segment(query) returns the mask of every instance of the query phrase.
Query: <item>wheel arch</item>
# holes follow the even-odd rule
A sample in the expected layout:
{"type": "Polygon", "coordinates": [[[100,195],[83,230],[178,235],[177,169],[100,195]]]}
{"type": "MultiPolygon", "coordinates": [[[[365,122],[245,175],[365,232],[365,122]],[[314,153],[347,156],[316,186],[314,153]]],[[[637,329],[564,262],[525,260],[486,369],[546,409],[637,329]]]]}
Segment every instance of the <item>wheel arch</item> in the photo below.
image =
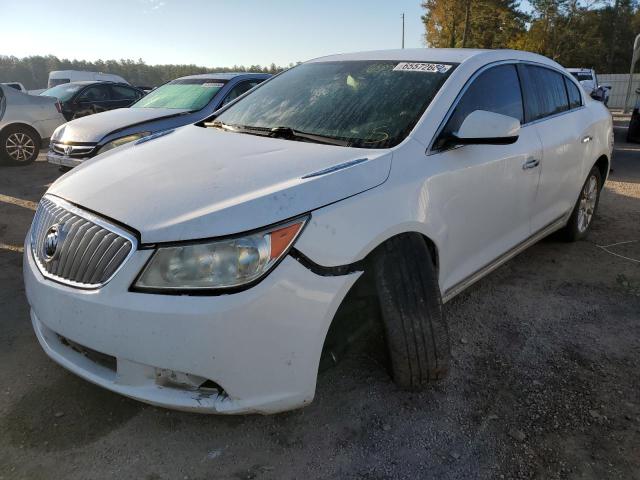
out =
{"type": "MultiPolygon", "coordinates": [[[[380,321],[378,307],[378,295],[374,283],[374,261],[377,255],[384,251],[386,245],[400,237],[418,236],[427,246],[434,266],[437,278],[439,277],[439,257],[437,243],[422,232],[414,230],[408,230],[390,235],[371,248],[361,261],[348,265],[337,267],[328,267],[324,274],[333,275],[356,271],[363,272],[349,289],[340,302],[324,334],[322,352],[319,367],[319,372],[326,368],[328,364],[334,362],[342,350],[352,343],[352,339],[361,337],[364,329],[370,329],[375,333],[380,326],[380,321]],[[353,306],[358,305],[375,318],[368,318],[358,326],[358,320],[354,321],[353,314],[354,310],[353,306]],[[362,308],[363,301],[368,303],[362,308]],[[330,272],[333,268],[338,269],[330,272]]],[[[304,256],[303,263],[310,260],[304,256]]]]}
{"type": "Polygon", "coordinates": [[[18,127],[27,129],[36,134],[38,142],[38,146],[39,148],[42,141],[42,136],[40,132],[33,126],[27,123],[23,122],[14,122],[7,124],[0,129],[0,136],[8,129],[18,127]]]}
{"type": "Polygon", "coordinates": [[[603,154],[595,161],[594,166],[598,167],[600,172],[603,183],[601,187],[602,188],[607,178],[610,167],[610,161],[607,156],[603,154]]]}

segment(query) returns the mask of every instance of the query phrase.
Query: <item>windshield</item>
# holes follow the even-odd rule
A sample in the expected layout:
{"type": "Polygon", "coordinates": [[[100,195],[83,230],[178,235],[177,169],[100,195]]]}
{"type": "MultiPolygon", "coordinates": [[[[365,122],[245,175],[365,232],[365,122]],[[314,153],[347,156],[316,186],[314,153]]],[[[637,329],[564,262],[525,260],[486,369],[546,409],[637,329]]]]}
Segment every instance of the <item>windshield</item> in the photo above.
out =
{"type": "Polygon", "coordinates": [[[399,143],[406,137],[453,69],[452,64],[409,63],[394,61],[343,61],[310,63],[295,67],[267,82],[220,114],[215,120],[230,125],[271,129],[289,129],[309,134],[344,140],[347,146],[369,148],[389,148],[399,143]]]}
{"type": "Polygon", "coordinates": [[[227,81],[212,79],[178,79],[163,85],[151,92],[136,103],[132,105],[132,108],[160,108],[198,110],[204,108],[224,85],[227,81]]]}
{"type": "Polygon", "coordinates": [[[75,93],[81,89],[82,85],[72,84],[62,84],[45,90],[39,94],[43,96],[48,96],[57,98],[61,101],[66,101],[72,98],[75,93]]]}
{"type": "Polygon", "coordinates": [[[589,81],[593,80],[592,75],[589,73],[575,72],[570,73],[579,81],[585,81],[585,80],[589,81]]]}

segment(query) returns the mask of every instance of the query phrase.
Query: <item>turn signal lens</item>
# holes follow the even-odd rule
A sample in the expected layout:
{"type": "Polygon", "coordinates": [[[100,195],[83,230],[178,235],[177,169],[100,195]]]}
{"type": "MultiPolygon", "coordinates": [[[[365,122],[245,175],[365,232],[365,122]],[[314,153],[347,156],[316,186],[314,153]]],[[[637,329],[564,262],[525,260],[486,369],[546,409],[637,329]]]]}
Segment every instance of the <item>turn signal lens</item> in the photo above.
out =
{"type": "Polygon", "coordinates": [[[289,249],[301,231],[308,218],[300,219],[259,232],[237,237],[210,242],[158,248],[144,269],[136,282],[135,287],[144,290],[182,290],[205,289],[225,289],[237,287],[251,283],[267,273],[289,249]]]}

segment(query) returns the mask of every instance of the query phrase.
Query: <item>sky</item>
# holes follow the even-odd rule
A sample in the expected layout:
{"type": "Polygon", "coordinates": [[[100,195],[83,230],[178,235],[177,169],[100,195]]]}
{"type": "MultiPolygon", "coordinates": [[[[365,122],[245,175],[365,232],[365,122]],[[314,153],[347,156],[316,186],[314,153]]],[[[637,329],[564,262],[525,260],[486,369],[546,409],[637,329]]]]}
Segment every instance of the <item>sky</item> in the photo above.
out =
{"type": "Polygon", "coordinates": [[[282,66],[328,54],[367,50],[401,48],[401,14],[405,13],[405,48],[423,47],[423,28],[420,17],[423,13],[419,0],[130,0],[28,0],[18,1],[0,0],[3,19],[28,19],[28,21],[3,21],[0,30],[0,55],[26,56],[51,54],[61,58],[89,60],[106,59],[142,59],[149,64],[194,64],[207,67],[274,63],[282,66]]]}

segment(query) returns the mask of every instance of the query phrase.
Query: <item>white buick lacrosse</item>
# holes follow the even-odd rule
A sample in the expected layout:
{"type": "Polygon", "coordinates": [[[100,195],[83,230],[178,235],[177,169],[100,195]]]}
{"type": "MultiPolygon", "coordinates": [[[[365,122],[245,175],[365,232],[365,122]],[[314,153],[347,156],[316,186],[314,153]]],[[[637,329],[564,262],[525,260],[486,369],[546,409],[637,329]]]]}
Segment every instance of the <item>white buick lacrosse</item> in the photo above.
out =
{"type": "Polygon", "coordinates": [[[227,106],[205,122],[149,136],[99,156],[57,180],[42,199],[25,242],[24,276],[34,330],[45,352],[58,363],[87,380],[124,395],[159,406],[209,413],[276,412],[303,406],[314,398],[318,368],[329,329],[340,307],[361,289],[378,305],[394,381],[403,388],[419,389],[446,375],[449,358],[449,337],[442,304],[530,245],[558,229],[567,240],[579,240],[588,233],[609,168],[613,140],[611,116],[601,102],[592,101],[568,72],[547,58],[525,52],[452,49],[416,49],[338,55],[312,60],[278,75],[227,106]]]}

